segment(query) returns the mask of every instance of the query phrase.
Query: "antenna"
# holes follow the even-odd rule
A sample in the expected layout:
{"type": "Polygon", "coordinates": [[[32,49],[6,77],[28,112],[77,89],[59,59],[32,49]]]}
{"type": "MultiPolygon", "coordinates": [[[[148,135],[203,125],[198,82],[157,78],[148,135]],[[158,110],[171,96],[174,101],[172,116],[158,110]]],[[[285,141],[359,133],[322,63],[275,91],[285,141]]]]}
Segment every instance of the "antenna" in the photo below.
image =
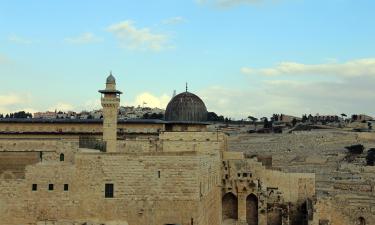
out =
{"type": "Polygon", "coordinates": [[[188,83],[186,81],[186,92],[188,92],[188,83]]]}

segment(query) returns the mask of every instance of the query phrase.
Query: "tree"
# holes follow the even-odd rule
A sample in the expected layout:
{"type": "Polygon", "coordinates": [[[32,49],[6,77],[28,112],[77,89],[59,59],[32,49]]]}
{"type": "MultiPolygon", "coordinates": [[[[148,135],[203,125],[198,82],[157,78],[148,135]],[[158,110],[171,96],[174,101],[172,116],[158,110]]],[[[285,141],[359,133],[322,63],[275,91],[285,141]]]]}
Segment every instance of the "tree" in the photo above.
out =
{"type": "Polygon", "coordinates": [[[20,111],[18,112],[12,113],[10,117],[13,118],[32,118],[32,114],[24,111],[20,111]]]}
{"type": "Polygon", "coordinates": [[[297,119],[295,118],[293,118],[292,123],[293,127],[295,127],[297,123],[297,119]]]}
{"type": "Polygon", "coordinates": [[[256,124],[257,126],[256,122],[258,119],[252,116],[248,116],[248,119],[251,120],[255,128],[256,131],[256,124]]]}
{"type": "Polygon", "coordinates": [[[207,115],[207,120],[210,121],[218,121],[218,115],[214,112],[208,112],[207,115]]]}
{"type": "Polygon", "coordinates": [[[266,128],[272,128],[272,122],[268,121],[268,118],[266,117],[262,117],[261,119],[263,122],[263,127],[266,128]]]}
{"type": "Polygon", "coordinates": [[[305,123],[308,119],[308,118],[305,113],[302,117],[302,123],[305,123]]]}
{"type": "Polygon", "coordinates": [[[145,113],[142,118],[145,119],[149,119],[150,116],[149,113],[145,113]]]}
{"type": "Polygon", "coordinates": [[[345,121],[344,117],[346,117],[348,116],[344,113],[342,113],[341,116],[343,121],[345,121]]]}

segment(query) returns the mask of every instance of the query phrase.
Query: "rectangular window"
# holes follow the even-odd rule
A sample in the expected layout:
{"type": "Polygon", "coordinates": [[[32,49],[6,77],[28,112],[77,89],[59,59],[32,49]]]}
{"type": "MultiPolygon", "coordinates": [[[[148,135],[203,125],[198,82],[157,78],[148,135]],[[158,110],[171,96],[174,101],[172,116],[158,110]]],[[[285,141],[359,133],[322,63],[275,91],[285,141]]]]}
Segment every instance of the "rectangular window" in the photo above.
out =
{"type": "Polygon", "coordinates": [[[37,184],[32,184],[32,191],[37,191],[37,184]]]}
{"type": "Polygon", "coordinates": [[[48,186],[48,190],[52,191],[53,189],[54,191],[54,184],[49,184],[48,186]]]}
{"type": "Polygon", "coordinates": [[[114,194],[114,184],[110,183],[106,183],[108,184],[105,184],[105,198],[113,198],[114,194]]]}
{"type": "Polygon", "coordinates": [[[162,177],[161,176],[161,172],[159,170],[158,172],[158,178],[162,177]]]}
{"type": "Polygon", "coordinates": [[[68,191],[69,189],[69,185],[68,184],[64,184],[64,191],[68,191]]]}

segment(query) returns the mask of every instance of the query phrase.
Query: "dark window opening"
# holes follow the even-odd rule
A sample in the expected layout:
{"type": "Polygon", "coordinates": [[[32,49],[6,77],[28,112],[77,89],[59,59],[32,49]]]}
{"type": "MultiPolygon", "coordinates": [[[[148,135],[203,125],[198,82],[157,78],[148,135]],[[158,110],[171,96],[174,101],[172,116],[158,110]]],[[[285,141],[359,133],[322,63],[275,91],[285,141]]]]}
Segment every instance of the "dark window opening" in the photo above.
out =
{"type": "Polygon", "coordinates": [[[105,184],[105,198],[113,198],[114,194],[114,184],[110,183],[106,183],[108,184],[105,184]]]}
{"type": "Polygon", "coordinates": [[[48,186],[48,190],[52,191],[53,189],[54,191],[54,184],[49,184],[48,186]]]}
{"type": "Polygon", "coordinates": [[[158,172],[158,178],[162,177],[161,176],[161,172],[159,170],[158,172]]]}
{"type": "Polygon", "coordinates": [[[69,185],[68,184],[64,184],[64,191],[68,191],[69,189],[69,185]]]}
{"type": "Polygon", "coordinates": [[[60,156],[60,161],[64,161],[65,157],[63,153],[61,153],[60,156]]]}
{"type": "Polygon", "coordinates": [[[32,191],[37,191],[37,184],[32,184],[32,191]]]}
{"type": "Polygon", "coordinates": [[[247,173],[243,173],[243,177],[247,177],[247,173]]]}

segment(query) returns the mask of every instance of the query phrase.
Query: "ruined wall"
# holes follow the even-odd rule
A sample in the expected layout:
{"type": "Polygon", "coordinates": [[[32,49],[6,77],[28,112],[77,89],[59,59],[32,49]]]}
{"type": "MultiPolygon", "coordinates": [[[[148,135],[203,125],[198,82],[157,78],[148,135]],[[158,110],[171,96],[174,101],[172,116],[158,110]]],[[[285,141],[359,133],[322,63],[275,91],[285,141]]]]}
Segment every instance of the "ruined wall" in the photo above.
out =
{"type": "Polygon", "coordinates": [[[281,190],[284,194],[283,195],[283,200],[290,202],[296,202],[308,198],[315,198],[315,174],[297,173],[286,173],[279,171],[271,170],[267,170],[262,164],[258,162],[253,159],[245,159],[243,160],[227,160],[227,161],[224,167],[224,174],[228,174],[229,179],[248,180],[251,182],[252,180],[261,181],[256,185],[260,188],[264,187],[281,190]]]}
{"type": "MultiPolygon", "coordinates": [[[[314,222],[319,225],[319,219],[322,225],[329,224],[357,224],[359,218],[365,219],[368,224],[372,224],[375,219],[374,209],[375,201],[374,197],[375,183],[374,166],[366,166],[366,158],[367,150],[374,147],[374,133],[362,133],[348,132],[337,130],[325,130],[323,131],[301,132],[293,134],[274,134],[238,135],[230,138],[229,143],[230,149],[245,153],[249,155],[272,155],[273,168],[285,172],[297,172],[301,173],[308,172],[315,173],[316,181],[316,197],[318,201],[317,207],[318,211],[314,213],[314,222]],[[354,144],[363,144],[365,148],[364,153],[348,157],[348,151],[344,148],[354,144]],[[321,218],[318,214],[322,214],[321,218]]],[[[306,181],[301,181],[300,184],[292,183],[292,186],[299,186],[298,193],[304,193],[305,185],[306,181]]],[[[267,173],[261,176],[267,181],[267,173]]],[[[283,182],[276,185],[283,186],[288,185],[283,182]]],[[[306,185],[307,190],[311,189],[311,185],[306,185]]],[[[304,195],[300,195],[297,199],[302,199],[304,195]]]]}
{"type": "Polygon", "coordinates": [[[314,174],[297,173],[286,173],[279,171],[266,169],[261,162],[257,162],[256,159],[245,159],[238,156],[240,152],[229,154],[224,154],[222,169],[223,189],[223,207],[225,215],[231,215],[229,210],[234,210],[232,206],[233,202],[225,202],[228,197],[228,193],[233,193],[236,197],[238,204],[237,208],[238,214],[237,218],[241,223],[256,224],[276,224],[284,223],[289,220],[291,225],[301,225],[308,215],[306,206],[306,202],[315,199],[315,178],[314,174]]]}

